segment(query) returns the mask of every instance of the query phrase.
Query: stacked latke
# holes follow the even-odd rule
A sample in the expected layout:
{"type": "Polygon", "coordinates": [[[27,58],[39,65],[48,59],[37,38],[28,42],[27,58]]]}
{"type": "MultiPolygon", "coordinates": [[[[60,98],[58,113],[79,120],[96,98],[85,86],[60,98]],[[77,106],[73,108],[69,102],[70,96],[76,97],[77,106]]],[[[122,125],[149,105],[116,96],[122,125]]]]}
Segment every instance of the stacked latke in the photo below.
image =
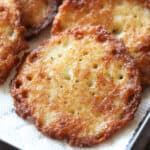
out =
{"type": "Polygon", "coordinates": [[[24,118],[32,117],[38,129],[45,134],[54,138],[61,139],[66,139],[70,145],[82,147],[83,146],[91,146],[102,142],[132,119],[139,103],[141,90],[138,71],[132,58],[128,55],[126,47],[119,41],[114,38],[114,37],[101,27],[80,27],[64,32],[53,37],[46,41],[38,48],[29,54],[25,61],[20,68],[16,77],[12,83],[11,92],[14,99],[17,114],[24,118]]]}
{"type": "Polygon", "coordinates": [[[16,64],[19,52],[24,50],[27,46],[24,40],[23,36],[24,32],[24,28],[21,26],[20,21],[20,13],[18,9],[18,7],[15,0],[0,0],[0,84],[1,84],[5,81],[14,65],[16,64]]]}
{"type": "Polygon", "coordinates": [[[18,59],[20,52],[24,52],[24,50],[28,48],[26,41],[24,40],[24,36],[26,37],[30,37],[34,35],[39,33],[42,29],[46,28],[49,24],[51,24],[53,18],[56,13],[58,7],[61,2],[61,0],[12,0],[0,0],[0,84],[4,83],[9,75],[13,67],[19,62],[18,59]]]}
{"type": "Polygon", "coordinates": [[[18,2],[20,6],[20,10],[22,14],[22,23],[27,29],[27,31],[25,35],[26,37],[30,37],[34,35],[39,33],[39,32],[50,24],[52,23],[53,18],[55,15],[57,11],[57,7],[58,7],[62,0],[19,0],[18,2]]]}
{"type": "Polygon", "coordinates": [[[123,41],[128,48],[131,56],[135,59],[137,65],[140,71],[142,82],[144,86],[150,85],[150,1],[148,0],[81,0],[66,0],[61,7],[54,21],[51,34],[52,33],[53,35],[58,33],[72,28],[78,26],[95,25],[99,25],[104,27],[122,41],[123,41]]]}

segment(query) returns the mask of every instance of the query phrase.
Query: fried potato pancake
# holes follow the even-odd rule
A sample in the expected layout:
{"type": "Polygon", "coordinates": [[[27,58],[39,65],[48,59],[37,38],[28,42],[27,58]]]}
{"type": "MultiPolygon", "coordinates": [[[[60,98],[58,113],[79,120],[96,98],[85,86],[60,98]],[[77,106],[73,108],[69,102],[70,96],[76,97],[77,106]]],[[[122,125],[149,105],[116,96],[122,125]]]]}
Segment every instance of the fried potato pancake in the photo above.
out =
{"type": "Polygon", "coordinates": [[[92,0],[94,1],[88,0],[66,0],[59,10],[59,12],[54,20],[53,27],[51,32],[53,35],[63,31],[74,27],[80,25],[80,26],[91,25],[99,25],[104,27],[115,35],[117,38],[122,40],[129,49],[131,56],[135,58],[137,64],[140,70],[142,79],[142,85],[150,85],[150,1],[148,0],[92,0]]]}
{"type": "Polygon", "coordinates": [[[17,5],[15,0],[6,0],[4,1],[0,0],[0,84],[1,84],[5,81],[9,74],[11,69],[12,69],[15,64],[17,59],[17,55],[19,52],[24,50],[27,46],[23,38],[24,30],[22,26],[20,24],[20,14],[18,10],[17,5]]]}
{"type": "Polygon", "coordinates": [[[72,30],[64,32],[43,43],[39,48],[35,50],[28,56],[18,72],[16,77],[12,83],[11,90],[12,95],[15,101],[16,112],[23,118],[31,117],[33,118],[38,129],[47,135],[57,139],[66,139],[70,145],[82,147],[83,146],[91,146],[99,143],[103,141],[111,135],[117,130],[121,128],[134,117],[134,115],[139,103],[141,90],[138,71],[135,66],[133,59],[126,53],[127,51],[122,43],[114,39],[115,38],[100,27],[86,27],[84,28],[76,28],[72,30]]]}
{"type": "Polygon", "coordinates": [[[35,34],[39,33],[40,29],[41,30],[51,23],[54,16],[57,10],[58,5],[60,4],[61,0],[19,0],[18,2],[20,6],[20,9],[22,13],[22,22],[23,24],[27,29],[26,37],[29,37],[35,34]]]}

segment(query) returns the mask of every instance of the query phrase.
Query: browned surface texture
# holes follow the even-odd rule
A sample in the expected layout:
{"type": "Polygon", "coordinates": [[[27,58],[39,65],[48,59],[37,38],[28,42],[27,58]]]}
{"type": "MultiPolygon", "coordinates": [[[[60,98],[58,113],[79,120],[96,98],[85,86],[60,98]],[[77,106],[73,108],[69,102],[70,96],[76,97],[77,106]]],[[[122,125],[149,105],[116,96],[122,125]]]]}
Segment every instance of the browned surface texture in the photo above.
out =
{"type": "Polygon", "coordinates": [[[142,81],[142,85],[150,85],[150,1],[148,0],[93,0],[95,1],[87,0],[66,0],[59,10],[59,12],[56,17],[53,24],[52,33],[53,35],[63,31],[74,27],[80,25],[80,26],[91,25],[99,25],[103,26],[115,35],[119,39],[123,41],[129,49],[130,54],[134,57],[137,63],[141,73],[142,81]]]}
{"type": "Polygon", "coordinates": [[[24,50],[27,46],[23,38],[23,32],[24,30],[22,26],[21,28],[20,21],[20,14],[17,7],[16,2],[15,0],[7,0],[3,1],[0,1],[0,83],[3,83],[8,76],[11,70],[15,64],[17,59],[17,55],[20,51],[24,50]]]}
{"type": "Polygon", "coordinates": [[[70,145],[77,146],[91,146],[99,143],[105,140],[117,130],[123,127],[128,122],[133,119],[134,115],[139,103],[141,89],[139,81],[139,75],[133,61],[126,52],[126,49],[123,44],[116,40],[102,28],[98,27],[90,27],[80,28],[82,27],[69,31],[65,32],[57,36],[54,36],[49,40],[45,42],[37,49],[30,54],[20,68],[16,77],[12,83],[11,88],[11,92],[14,99],[17,114],[24,118],[31,117],[33,118],[38,129],[47,135],[59,139],[66,139],[70,145]]]}
{"type": "Polygon", "coordinates": [[[20,6],[20,10],[22,13],[22,22],[23,24],[27,29],[26,37],[34,36],[33,35],[38,33],[44,28],[51,23],[54,16],[56,14],[57,8],[61,2],[61,0],[19,0],[18,2],[20,6]]]}

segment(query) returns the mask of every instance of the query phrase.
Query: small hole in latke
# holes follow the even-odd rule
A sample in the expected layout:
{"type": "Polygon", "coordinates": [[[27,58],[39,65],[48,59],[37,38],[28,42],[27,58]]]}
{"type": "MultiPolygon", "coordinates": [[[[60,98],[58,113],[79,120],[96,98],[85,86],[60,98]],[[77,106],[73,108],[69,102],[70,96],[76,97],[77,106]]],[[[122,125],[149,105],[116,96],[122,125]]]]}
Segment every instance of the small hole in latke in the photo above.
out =
{"type": "Polygon", "coordinates": [[[66,80],[71,80],[71,77],[69,75],[65,75],[64,78],[66,80]]]}
{"type": "Polygon", "coordinates": [[[92,81],[88,81],[87,83],[88,87],[92,87],[93,83],[92,81]]]}
{"type": "Polygon", "coordinates": [[[21,80],[17,80],[15,83],[15,86],[17,89],[21,87],[22,85],[22,81],[21,80]]]}
{"type": "Polygon", "coordinates": [[[61,44],[63,42],[60,40],[59,39],[58,44],[61,44]]]}
{"type": "Polygon", "coordinates": [[[30,81],[32,80],[32,77],[33,76],[30,75],[26,76],[26,78],[29,82],[30,81]]]}
{"type": "Polygon", "coordinates": [[[75,80],[76,83],[79,83],[79,80],[75,80]]]}
{"type": "Polygon", "coordinates": [[[54,58],[54,57],[50,57],[50,58],[53,62],[54,58]]]}
{"type": "Polygon", "coordinates": [[[86,55],[88,55],[88,53],[89,52],[85,51],[83,53],[84,57],[86,55]]]}
{"type": "Polygon", "coordinates": [[[124,118],[124,114],[122,113],[119,115],[119,119],[123,119],[124,118]]]}
{"type": "Polygon", "coordinates": [[[95,96],[95,92],[91,92],[91,96],[95,96]]]}
{"type": "Polygon", "coordinates": [[[104,5],[101,5],[101,9],[105,8],[104,7],[104,5]]]}
{"type": "Polygon", "coordinates": [[[69,103],[66,101],[64,101],[63,104],[67,105],[69,103]]]}
{"type": "Polygon", "coordinates": [[[49,77],[46,79],[50,81],[51,79],[51,77],[49,77]]]}
{"type": "Polygon", "coordinates": [[[5,11],[5,7],[0,7],[0,12],[4,12],[5,11]]]}
{"type": "Polygon", "coordinates": [[[122,80],[123,79],[123,75],[120,75],[119,78],[119,80],[122,80]]]}
{"type": "Polygon", "coordinates": [[[118,34],[122,31],[119,29],[115,29],[115,27],[112,31],[113,34],[118,34]]]}
{"type": "Polygon", "coordinates": [[[97,64],[93,64],[93,69],[97,69],[98,67],[98,65],[97,64]]]}
{"type": "Polygon", "coordinates": [[[141,24],[141,28],[142,27],[145,25],[141,24]]]}
{"type": "Polygon", "coordinates": [[[74,110],[70,110],[71,115],[72,114],[75,114],[75,111],[74,110]]]}
{"type": "Polygon", "coordinates": [[[102,83],[101,86],[104,87],[107,85],[104,83],[102,83]]]}
{"type": "Polygon", "coordinates": [[[22,98],[28,98],[28,93],[25,89],[23,92],[22,90],[22,98]]]}
{"type": "Polygon", "coordinates": [[[61,56],[62,58],[62,54],[58,54],[59,59],[61,56]]]}

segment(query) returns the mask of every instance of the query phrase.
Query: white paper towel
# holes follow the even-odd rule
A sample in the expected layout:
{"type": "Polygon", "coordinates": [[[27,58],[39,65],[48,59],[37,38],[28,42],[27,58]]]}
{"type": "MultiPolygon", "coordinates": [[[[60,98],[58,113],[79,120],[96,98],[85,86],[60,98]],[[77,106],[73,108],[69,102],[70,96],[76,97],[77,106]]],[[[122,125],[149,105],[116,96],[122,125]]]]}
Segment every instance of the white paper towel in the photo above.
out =
{"type": "MultiPolygon", "coordinates": [[[[13,100],[10,94],[9,89],[9,84],[12,77],[10,77],[5,85],[0,87],[0,139],[1,139],[21,149],[26,150],[65,150],[82,149],[80,148],[73,148],[68,145],[64,142],[62,142],[48,138],[43,135],[39,132],[37,130],[31,122],[24,121],[24,120],[18,117],[15,113],[13,104],[13,100]]],[[[126,146],[128,143],[139,123],[142,119],[146,112],[150,106],[150,89],[148,89],[144,92],[140,106],[135,116],[135,119],[131,122],[123,129],[118,132],[108,140],[97,146],[92,148],[89,148],[91,150],[125,150],[126,146]]],[[[35,39],[30,42],[31,47],[29,48],[31,49],[35,48],[40,42],[42,40],[48,37],[49,37],[49,29],[35,39]]],[[[88,148],[83,148],[85,149],[83,150],[88,150],[88,148]]]]}

